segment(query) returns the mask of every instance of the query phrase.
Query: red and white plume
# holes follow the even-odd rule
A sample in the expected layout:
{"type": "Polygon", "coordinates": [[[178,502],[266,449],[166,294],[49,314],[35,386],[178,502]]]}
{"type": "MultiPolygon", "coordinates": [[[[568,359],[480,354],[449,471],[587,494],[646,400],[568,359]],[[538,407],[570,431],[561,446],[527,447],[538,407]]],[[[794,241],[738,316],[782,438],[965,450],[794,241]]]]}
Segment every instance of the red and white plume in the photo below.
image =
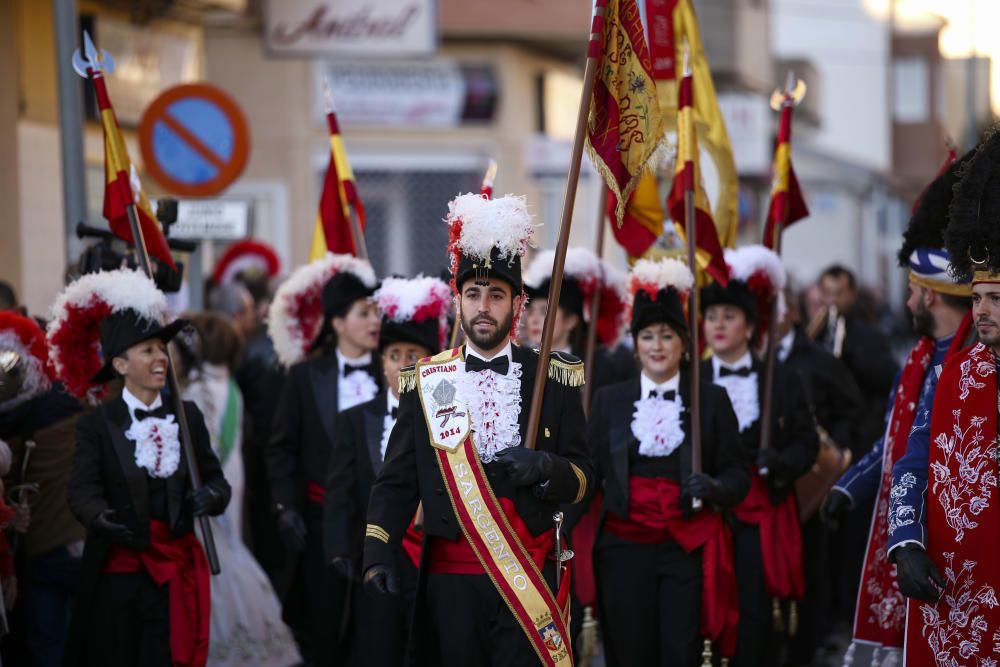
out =
{"type": "MultiPolygon", "coordinates": [[[[614,346],[625,326],[627,313],[626,274],[598,257],[588,249],[580,247],[572,247],[567,250],[563,275],[578,282],[584,299],[584,317],[588,325],[591,315],[591,305],[594,294],[600,289],[597,337],[600,343],[606,346],[614,346]]],[[[524,275],[524,283],[536,289],[552,277],[555,254],[551,249],[536,254],[524,275]]]]}
{"type": "Polygon", "coordinates": [[[383,314],[388,320],[399,323],[412,322],[421,323],[431,319],[437,320],[439,325],[439,349],[446,346],[449,330],[447,317],[452,304],[452,295],[449,286],[440,279],[421,275],[411,279],[390,277],[383,280],[379,288],[373,296],[383,314]]]}
{"type": "Polygon", "coordinates": [[[280,273],[281,267],[280,259],[274,249],[269,245],[258,240],[248,239],[233,244],[225,251],[216,264],[212,279],[218,285],[229,283],[243,272],[251,272],[266,275],[270,278],[274,278],[280,273]]]}
{"type": "Polygon", "coordinates": [[[665,258],[656,261],[641,259],[635,263],[628,277],[628,292],[631,302],[635,301],[635,297],[640,291],[644,291],[654,300],[661,289],[673,289],[680,295],[682,303],[686,305],[687,300],[694,285],[694,278],[687,264],[678,260],[670,258],[665,258]]]}
{"type": "Polygon", "coordinates": [[[744,282],[757,303],[760,333],[765,333],[769,326],[771,304],[773,299],[778,298],[778,318],[782,320],[786,311],[786,305],[783,293],[786,283],[786,274],[779,256],[773,251],[762,245],[750,245],[734,249],[725,249],[725,260],[729,268],[730,279],[744,282]]]}
{"type": "Polygon", "coordinates": [[[94,385],[89,381],[103,366],[99,337],[99,322],[110,315],[130,309],[149,321],[163,322],[168,314],[166,298],[153,281],[137,270],[121,269],[84,275],[66,287],[52,306],[47,332],[50,361],[56,375],[64,384],[68,392],[77,397],[98,400],[104,395],[104,385],[94,385]]]}
{"type": "Polygon", "coordinates": [[[495,199],[488,199],[480,194],[469,193],[458,196],[449,203],[449,212],[445,221],[450,225],[448,253],[453,277],[461,255],[485,260],[489,258],[494,248],[498,250],[498,259],[505,261],[524,256],[532,242],[536,226],[528,212],[525,197],[510,195],[495,199]]]}
{"type": "Polygon", "coordinates": [[[0,316],[0,354],[11,351],[19,358],[23,367],[24,377],[20,390],[15,397],[0,403],[0,413],[4,413],[49,390],[54,379],[54,374],[48,363],[48,351],[44,332],[34,320],[11,311],[1,311],[0,316]]]}
{"type": "Polygon", "coordinates": [[[289,366],[303,359],[322,327],[323,321],[322,291],[325,284],[334,276],[342,272],[352,273],[366,286],[373,287],[377,284],[374,271],[368,262],[349,255],[329,253],[323,257],[296,269],[278,289],[270,306],[268,318],[268,332],[274,344],[278,357],[282,364],[289,366]]]}

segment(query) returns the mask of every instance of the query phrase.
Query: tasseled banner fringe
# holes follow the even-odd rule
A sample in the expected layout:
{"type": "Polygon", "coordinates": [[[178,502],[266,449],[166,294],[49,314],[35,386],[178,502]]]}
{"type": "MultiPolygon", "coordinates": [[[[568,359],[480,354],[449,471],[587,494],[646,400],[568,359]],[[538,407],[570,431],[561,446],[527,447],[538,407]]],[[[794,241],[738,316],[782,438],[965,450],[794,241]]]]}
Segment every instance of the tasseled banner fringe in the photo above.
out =
{"type": "Polygon", "coordinates": [[[585,378],[584,365],[581,363],[575,363],[571,364],[555,359],[551,359],[549,363],[548,377],[555,380],[561,384],[572,387],[579,387],[585,385],[585,378]]]}
{"type": "Polygon", "coordinates": [[[415,390],[417,385],[417,374],[415,369],[403,371],[400,373],[398,381],[398,390],[400,394],[415,390]]]}
{"type": "Polygon", "coordinates": [[[789,604],[789,609],[788,632],[789,637],[794,637],[797,635],[799,620],[797,601],[792,600],[789,604]]]}
{"type": "Polygon", "coordinates": [[[712,667],[712,658],[713,654],[712,649],[712,644],[711,640],[706,638],[704,641],[702,655],[703,662],[702,663],[702,667],[712,667]]]}

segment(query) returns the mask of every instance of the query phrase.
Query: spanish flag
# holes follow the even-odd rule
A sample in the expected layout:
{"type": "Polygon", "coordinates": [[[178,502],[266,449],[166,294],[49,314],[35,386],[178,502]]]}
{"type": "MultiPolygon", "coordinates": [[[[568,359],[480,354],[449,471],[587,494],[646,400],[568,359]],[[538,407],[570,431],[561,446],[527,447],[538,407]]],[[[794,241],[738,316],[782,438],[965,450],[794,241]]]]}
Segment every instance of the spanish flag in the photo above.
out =
{"type": "Polygon", "coordinates": [[[646,4],[649,44],[653,73],[661,111],[665,119],[665,131],[671,131],[679,126],[678,92],[679,66],[684,63],[686,47],[688,62],[698,94],[693,105],[693,113],[700,144],[712,159],[718,173],[720,193],[713,209],[719,239],[724,247],[733,247],[736,243],[738,228],[738,203],[739,183],[731,144],[719,104],[706,54],[701,39],[697,16],[691,0],[645,0],[646,4]]]}
{"type": "Polygon", "coordinates": [[[163,262],[176,271],[176,266],[161,228],[152,211],[149,201],[142,188],[135,168],[131,161],[106,88],[103,70],[88,68],[87,73],[93,85],[100,114],[104,137],[105,177],[105,187],[103,213],[113,233],[121,239],[134,246],[135,242],[129,222],[127,210],[129,205],[134,205],[142,234],[149,255],[163,262]]]}
{"type": "Polygon", "coordinates": [[[326,173],[314,230],[310,254],[310,262],[322,257],[328,252],[358,255],[358,250],[355,246],[351,230],[350,209],[354,209],[362,234],[365,228],[365,211],[357,190],[354,177],[340,132],[335,111],[331,108],[326,115],[330,137],[330,156],[329,165],[326,173]]]}
{"type": "Polygon", "coordinates": [[[674,180],[668,200],[668,208],[681,236],[685,236],[685,193],[693,193],[695,200],[695,227],[696,257],[698,266],[717,282],[724,286],[728,284],[728,273],[716,228],[711,216],[711,209],[700,178],[697,128],[694,117],[692,76],[689,72],[684,76],[678,89],[677,156],[674,180]]]}
{"type": "Polygon", "coordinates": [[[616,203],[614,218],[618,225],[622,224],[626,204],[664,139],[664,121],[657,99],[657,93],[643,24],[636,0],[596,0],[596,13],[591,36],[590,55],[597,58],[597,72],[589,111],[587,133],[587,150],[597,170],[603,177],[616,203]]]}
{"type": "Polygon", "coordinates": [[[762,244],[771,249],[779,248],[778,237],[786,227],[810,215],[805,202],[791,162],[791,136],[792,114],[795,105],[791,103],[790,96],[786,93],[781,109],[778,134],[773,164],[773,176],[770,203],[762,244]]]}

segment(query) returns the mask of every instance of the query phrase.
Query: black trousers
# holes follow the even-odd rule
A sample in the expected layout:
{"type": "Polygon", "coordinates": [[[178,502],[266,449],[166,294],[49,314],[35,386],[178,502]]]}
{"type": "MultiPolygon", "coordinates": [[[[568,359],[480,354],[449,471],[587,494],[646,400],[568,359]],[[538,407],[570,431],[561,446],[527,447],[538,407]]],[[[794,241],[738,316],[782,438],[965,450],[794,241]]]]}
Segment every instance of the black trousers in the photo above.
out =
{"type": "Polygon", "coordinates": [[[735,568],[738,581],[739,603],[739,621],[736,654],[732,663],[733,667],[772,667],[778,664],[780,648],[778,635],[773,631],[772,603],[765,586],[759,527],[734,520],[734,554],[736,559],[735,568]]]}
{"type": "Polygon", "coordinates": [[[86,664],[93,667],[171,667],[169,615],[169,585],[158,586],[145,572],[102,575],[97,588],[97,594],[93,612],[100,621],[93,624],[97,630],[94,636],[86,638],[86,664]]]}
{"type": "Polygon", "coordinates": [[[462,575],[429,573],[427,577],[427,609],[440,660],[437,664],[441,667],[529,667],[540,664],[539,658],[524,632],[487,575],[462,575]]]}
{"type": "Polygon", "coordinates": [[[701,663],[702,640],[700,634],[702,579],[701,549],[687,554],[676,542],[649,545],[623,542],[599,546],[595,553],[595,569],[606,664],[610,667],[698,667],[701,663]]]}

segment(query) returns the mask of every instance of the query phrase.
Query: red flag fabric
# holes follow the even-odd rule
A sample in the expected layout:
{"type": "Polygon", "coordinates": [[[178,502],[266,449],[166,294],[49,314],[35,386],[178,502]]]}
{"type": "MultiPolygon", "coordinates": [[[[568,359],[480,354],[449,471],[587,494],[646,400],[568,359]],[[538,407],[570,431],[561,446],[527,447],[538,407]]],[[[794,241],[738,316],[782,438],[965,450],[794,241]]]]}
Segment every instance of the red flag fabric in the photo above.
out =
{"type": "Polygon", "coordinates": [[[777,246],[778,222],[781,230],[808,216],[809,212],[801,192],[791,161],[791,126],[793,105],[789,103],[786,94],[786,103],[782,106],[773,165],[773,177],[770,204],[762,243],[771,250],[777,246]]]}
{"type": "Polygon", "coordinates": [[[129,244],[135,245],[127,213],[127,206],[134,205],[148,253],[176,270],[176,266],[165,237],[139,181],[137,173],[131,161],[107,92],[102,70],[88,69],[88,75],[94,87],[104,133],[105,175],[105,187],[103,213],[113,233],[129,244]]]}
{"type": "Polygon", "coordinates": [[[697,265],[717,282],[724,286],[728,284],[728,273],[716,226],[712,219],[708,199],[700,181],[697,135],[693,112],[693,87],[691,74],[687,73],[682,80],[678,93],[677,144],[677,163],[674,180],[668,199],[668,207],[672,220],[685,235],[685,193],[692,193],[695,198],[695,230],[697,265]]]}

